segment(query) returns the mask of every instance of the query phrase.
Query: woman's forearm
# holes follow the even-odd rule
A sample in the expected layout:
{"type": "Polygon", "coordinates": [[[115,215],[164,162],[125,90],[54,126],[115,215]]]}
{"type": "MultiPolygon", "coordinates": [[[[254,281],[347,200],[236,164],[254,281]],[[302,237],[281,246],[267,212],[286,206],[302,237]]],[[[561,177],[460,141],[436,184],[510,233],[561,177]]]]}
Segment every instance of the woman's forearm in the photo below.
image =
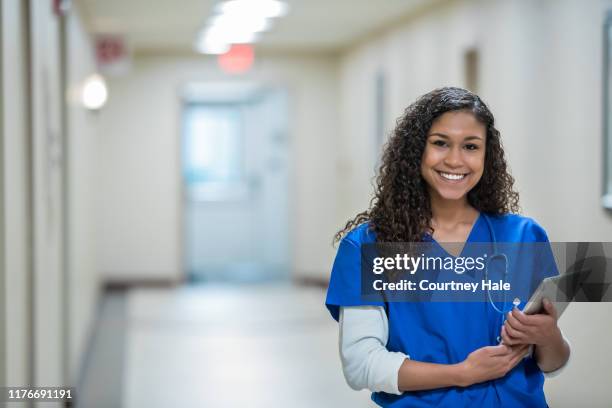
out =
{"type": "Polygon", "coordinates": [[[402,391],[409,391],[426,390],[454,386],[467,386],[468,384],[463,366],[460,364],[438,364],[422,362],[406,359],[401,366],[398,373],[398,388],[402,391]]]}
{"type": "Polygon", "coordinates": [[[528,349],[528,345],[523,345],[512,347],[502,345],[496,346],[484,346],[470,353],[466,359],[460,363],[450,365],[427,363],[410,360],[405,360],[400,368],[398,376],[398,388],[402,391],[409,391],[424,390],[454,386],[466,387],[478,383],[503,377],[521,361],[528,349]]]}

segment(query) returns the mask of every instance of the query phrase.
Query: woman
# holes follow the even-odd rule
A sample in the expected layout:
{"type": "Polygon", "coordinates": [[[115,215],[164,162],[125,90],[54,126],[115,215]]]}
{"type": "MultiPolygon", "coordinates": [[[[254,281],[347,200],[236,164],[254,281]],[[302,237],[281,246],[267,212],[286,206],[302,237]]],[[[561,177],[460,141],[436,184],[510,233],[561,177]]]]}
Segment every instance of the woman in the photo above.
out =
{"type": "Polygon", "coordinates": [[[390,407],[547,407],[543,389],[543,373],[553,373],[566,364],[570,353],[569,345],[558,328],[555,309],[549,302],[545,302],[545,313],[527,316],[516,308],[505,317],[503,327],[491,305],[474,302],[366,302],[360,295],[360,249],[362,244],[378,242],[548,242],[545,231],[531,219],[513,214],[518,211],[518,195],[513,189],[513,179],[508,172],[499,132],[495,129],[493,115],[477,95],[460,88],[441,88],[424,95],[406,109],[385,149],[371,208],[349,221],[335,238],[341,241],[333,268],[326,303],[331,314],[340,324],[340,349],[344,375],[353,389],[367,388],[373,391],[372,398],[378,405],[390,407]],[[535,349],[528,355],[531,344],[535,349]]]}

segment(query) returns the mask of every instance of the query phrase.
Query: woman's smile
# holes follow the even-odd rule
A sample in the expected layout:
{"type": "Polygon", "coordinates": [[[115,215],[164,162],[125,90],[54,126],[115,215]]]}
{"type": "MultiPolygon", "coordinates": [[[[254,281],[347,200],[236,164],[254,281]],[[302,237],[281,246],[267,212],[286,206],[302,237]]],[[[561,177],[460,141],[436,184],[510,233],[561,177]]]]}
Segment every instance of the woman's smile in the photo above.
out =
{"type": "Polygon", "coordinates": [[[445,172],[437,170],[436,171],[441,177],[444,181],[456,183],[459,182],[466,180],[464,179],[470,174],[468,173],[457,173],[445,172]]]}

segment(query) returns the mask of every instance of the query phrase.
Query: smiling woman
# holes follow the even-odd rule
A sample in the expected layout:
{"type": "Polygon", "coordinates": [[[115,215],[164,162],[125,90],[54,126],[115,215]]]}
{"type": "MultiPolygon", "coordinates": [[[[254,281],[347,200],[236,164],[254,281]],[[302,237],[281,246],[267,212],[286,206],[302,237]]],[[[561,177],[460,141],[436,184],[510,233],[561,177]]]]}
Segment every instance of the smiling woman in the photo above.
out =
{"type": "MultiPolygon", "coordinates": [[[[384,242],[422,243],[459,243],[463,248],[467,243],[508,242],[548,242],[547,235],[541,227],[531,219],[512,213],[518,211],[518,195],[513,188],[514,180],[508,171],[499,133],[495,127],[492,113],[477,95],[461,88],[440,88],[422,96],[407,108],[385,148],[371,208],[352,218],[336,236],[340,243],[332,270],[326,304],[333,318],[339,322],[341,359],[348,384],[355,389],[367,388],[373,391],[372,399],[383,407],[546,407],[543,372],[556,371],[569,360],[569,347],[557,325],[557,313],[551,309],[537,316],[526,316],[516,308],[506,320],[493,303],[452,301],[452,297],[445,297],[439,302],[390,300],[385,293],[375,300],[361,296],[361,246],[384,242]],[[530,345],[535,345],[533,354],[525,358],[530,345]]],[[[431,273],[431,280],[421,280],[420,290],[472,290],[473,286],[452,287],[456,282],[444,282],[431,273]]],[[[535,267],[521,272],[525,280],[542,279],[545,275],[535,267]]],[[[502,282],[482,281],[488,290],[511,289],[502,282]]]]}

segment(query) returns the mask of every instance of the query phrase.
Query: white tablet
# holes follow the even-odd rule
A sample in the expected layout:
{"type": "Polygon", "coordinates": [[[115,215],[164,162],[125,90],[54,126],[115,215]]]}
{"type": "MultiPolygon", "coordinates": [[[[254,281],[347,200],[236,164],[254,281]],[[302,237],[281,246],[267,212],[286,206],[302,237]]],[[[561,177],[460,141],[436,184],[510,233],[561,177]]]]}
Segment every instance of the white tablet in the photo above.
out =
{"type": "Polygon", "coordinates": [[[558,317],[563,313],[567,306],[574,298],[580,289],[582,284],[590,272],[590,270],[584,270],[546,278],[542,281],[522,311],[526,314],[536,314],[542,312],[543,308],[543,299],[548,298],[556,308],[558,317]]]}

